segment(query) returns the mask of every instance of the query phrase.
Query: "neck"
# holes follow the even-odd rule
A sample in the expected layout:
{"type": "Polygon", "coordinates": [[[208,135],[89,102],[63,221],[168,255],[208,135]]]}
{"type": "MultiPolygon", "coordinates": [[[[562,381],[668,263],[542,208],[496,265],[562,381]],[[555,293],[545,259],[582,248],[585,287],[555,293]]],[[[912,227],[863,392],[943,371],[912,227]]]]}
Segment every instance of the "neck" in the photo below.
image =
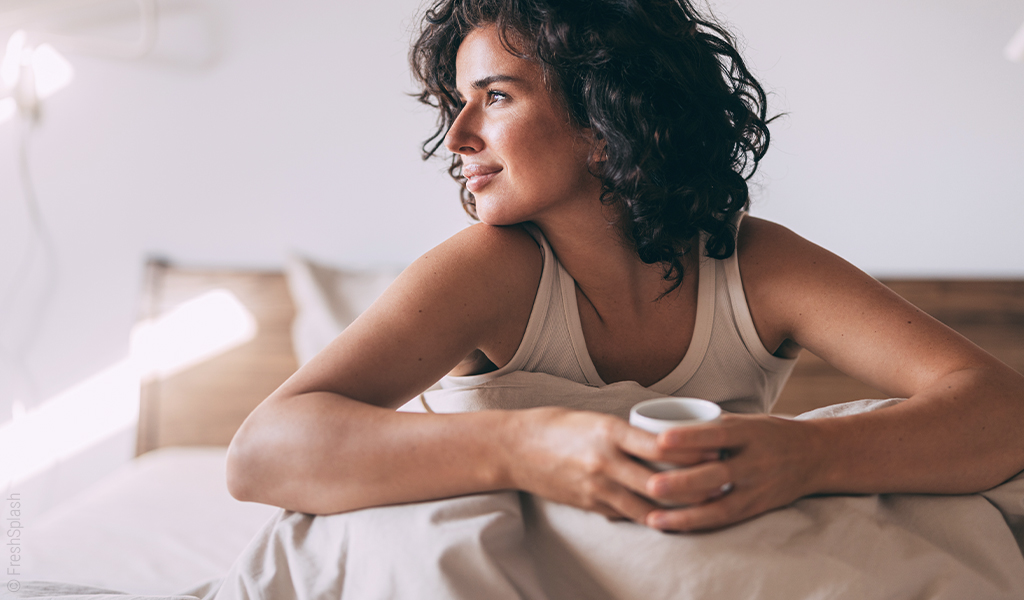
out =
{"type": "MultiPolygon", "coordinates": [[[[593,306],[599,316],[625,312],[637,314],[646,310],[672,286],[664,277],[664,266],[660,264],[645,264],[639,258],[631,241],[627,239],[621,228],[617,208],[602,205],[598,200],[596,205],[582,206],[561,215],[552,215],[534,221],[544,234],[562,265],[574,279],[582,294],[593,306]]],[[[689,258],[685,260],[687,269],[696,262],[689,258]]]]}

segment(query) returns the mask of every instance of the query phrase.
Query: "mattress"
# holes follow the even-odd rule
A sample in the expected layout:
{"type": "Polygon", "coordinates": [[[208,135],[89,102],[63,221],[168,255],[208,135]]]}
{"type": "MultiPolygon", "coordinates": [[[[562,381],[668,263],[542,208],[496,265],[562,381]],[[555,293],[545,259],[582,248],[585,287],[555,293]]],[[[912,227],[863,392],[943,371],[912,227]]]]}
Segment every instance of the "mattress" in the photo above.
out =
{"type": "Polygon", "coordinates": [[[21,580],[60,581],[149,595],[171,594],[195,587],[204,581],[221,578],[264,523],[280,510],[272,506],[235,501],[226,490],[225,469],[226,447],[168,447],[144,454],[42,517],[39,523],[26,523],[23,539],[24,567],[21,580]]]}

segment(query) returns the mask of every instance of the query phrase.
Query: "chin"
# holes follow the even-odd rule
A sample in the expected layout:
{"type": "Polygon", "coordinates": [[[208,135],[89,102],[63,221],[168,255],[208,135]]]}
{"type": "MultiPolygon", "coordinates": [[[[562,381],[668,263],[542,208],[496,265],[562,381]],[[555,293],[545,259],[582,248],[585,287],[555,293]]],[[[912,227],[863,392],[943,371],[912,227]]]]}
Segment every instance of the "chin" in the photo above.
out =
{"type": "Polygon", "coordinates": [[[476,214],[482,224],[493,225],[497,227],[503,227],[509,225],[514,225],[523,222],[524,219],[516,219],[504,218],[477,212],[476,214]]]}
{"type": "Polygon", "coordinates": [[[480,222],[494,226],[507,226],[522,223],[530,219],[525,215],[519,214],[515,211],[502,210],[501,206],[495,206],[495,204],[479,197],[476,198],[476,208],[477,216],[480,222]]]}
{"type": "Polygon", "coordinates": [[[478,214],[480,222],[492,226],[510,226],[525,222],[527,219],[514,219],[492,218],[487,218],[478,214]]]}

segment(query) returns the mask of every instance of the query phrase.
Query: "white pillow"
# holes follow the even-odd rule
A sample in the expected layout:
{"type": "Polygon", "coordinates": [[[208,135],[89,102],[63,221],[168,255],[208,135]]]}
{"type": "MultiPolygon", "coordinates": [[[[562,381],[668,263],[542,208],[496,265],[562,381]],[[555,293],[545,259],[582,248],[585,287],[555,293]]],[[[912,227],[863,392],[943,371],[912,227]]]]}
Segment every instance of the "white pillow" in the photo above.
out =
{"type": "Polygon", "coordinates": [[[379,297],[401,272],[400,268],[384,268],[372,270],[353,270],[334,268],[295,254],[287,256],[285,271],[290,292],[296,308],[296,315],[292,328],[292,339],[295,354],[299,364],[303,365],[324,348],[379,297]]]}

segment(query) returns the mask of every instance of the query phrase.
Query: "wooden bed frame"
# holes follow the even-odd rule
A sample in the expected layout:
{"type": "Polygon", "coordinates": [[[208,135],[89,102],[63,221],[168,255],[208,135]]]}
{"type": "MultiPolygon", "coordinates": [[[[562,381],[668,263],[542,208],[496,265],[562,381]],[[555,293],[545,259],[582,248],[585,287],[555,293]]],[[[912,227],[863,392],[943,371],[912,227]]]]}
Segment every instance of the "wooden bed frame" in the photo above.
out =
{"type": "MultiPolygon", "coordinates": [[[[246,415],[298,368],[292,350],[290,326],[295,312],[282,272],[218,270],[175,267],[163,261],[149,261],[143,292],[141,318],[150,318],[163,313],[185,301],[215,289],[228,289],[253,313],[259,328],[254,340],[175,375],[147,380],[142,387],[137,455],[163,446],[227,445],[246,415]]],[[[898,280],[882,280],[890,288],[1011,366],[1024,374],[1024,280],[898,280]]],[[[793,415],[821,406],[860,398],[885,397],[882,393],[844,375],[814,355],[804,351],[773,412],[793,415]]]]}

